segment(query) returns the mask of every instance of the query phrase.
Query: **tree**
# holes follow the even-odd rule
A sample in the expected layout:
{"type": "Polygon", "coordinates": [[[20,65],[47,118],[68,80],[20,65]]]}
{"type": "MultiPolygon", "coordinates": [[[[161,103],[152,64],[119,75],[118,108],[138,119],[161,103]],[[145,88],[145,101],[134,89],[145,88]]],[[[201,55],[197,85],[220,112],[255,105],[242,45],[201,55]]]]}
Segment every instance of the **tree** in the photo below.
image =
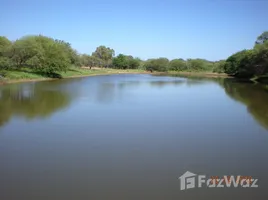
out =
{"type": "Polygon", "coordinates": [[[137,58],[133,58],[129,60],[129,69],[138,69],[140,65],[140,59],[137,58]]]}
{"type": "Polygon", "coordinates": [[[12,66],[12,62],[10,58],[11,54],[11,50],[12,42],[10,41],[5,37],[4,36],[0,36],[0,70],[3,69],[7,69],[12,66]]]}
{"type": "Polygon", "coordinates": [[[39,47],[40,47],[38,54],[34,57],[33,56],[34,62],[30,63],[33,64],[36,70],[48,74],[53,74],[57,72],[66,71],[68,67],[72,64],[70,55],[68,51],[66,51],[66,46],[60,43],[56,42],[51,38],[43,36],[35,36],[36,42],[37,42],[39,47]]]}
{"type": "Polygon", "coordinates": [[[198,71],[212,71],[213,65],[213,63],[203,59],[188,59],[187,62],[187,67],[189,70],[198,71]]]}
{"type": "Polygon", "coordinates": [[[140,65],[140,59],[136,58],[133,58],[133,56],[129,56],[121,54],[120,53],[117,57],[113,58],[112,62],[112,66],[113,68],[122,69],[137,69],[140,65]]]}
{"type": "Polygon", "coordinates": [[[219,60],[221,61],[217,61],[213,63],[213,70],[211,70],[215,73],[224,73],[224,70],[225,60],[219,60]]]}
{"type": "Polygon", "coordinates": [[[251,78],[255,76],[259,77],[268,73],[268,33],[267,31],[258,36],[257,40],[253,49],[240,51],[232,55],[228,58],[224,64],[224,72],[230,75],[237,77],[247,78],[251,78]]]}
{"type": "Polygon", "coordinates": [[[12,44],[12,42],[8,40],[9,39],[3,36],[0,36],[0,56],[6,56],[6,53],[9,51],[12,44]]]}
{"type": "Polygon", "coordinates": [[[56,41],[54,39],[40,35],[36,36],[30,36],[24,37],[14,42],[12,48],[14,52],[12,59],[16,64],[17,67],[30,67],[35,70],[47,74],[55,74],[56,72],[65,71],[71,64],[71,57],[69,53],[66,49],[66,45],[56,41]]]}
{"type": "Polygon", "coordinates": [[[268,41],[268,31],[263,32],[260,36],[258,36],[256,41],[255,44],[262,44],[266,42],[264,41],[268,41]]]}
{"type": "Polygon", "coordinates": [[[254,51],[255,50],[244,50],[234,54],[227,59],[224,65],[224,70],[227,74],[238,77],[248,78],[252,77],[255,73],[254,66],[254,60],[256,55],[254,51]]]}
{"type": "Polygon", "coordinates": [[[254,49],[253,49],[255,53],[254,60],[254,64],[256,72],[255,74],[258,75],[263,75],[268,73],[268,41],[266,41],[262,44],[259,44],[255,45],[254,49]]]}
{"type": "Polygon", "coordinates": [[[37,36],[27,36],[25,37],[24,37],[15,41],[12,47],[12,50],[14,53],[12,57],[12,59],[15,63],[17,67],[21,67],[24,65],[26,65],[28,60],[41,53],[41,48],[38,44],[35,37],[37,36]]]}
{"type": "Polygon", "coordinates": [[[157,59],[150,59],[146,61],[144,65],[146,70],[153,71],[160,71],[164,72],[168,70],[169,60],[166,58],[159,58],[157,59]]]}
{"type": "Polygon", "coordinates": [[[55,42],[62,46],[63,51],[65,51],[65,52],[69,58],[72,65],[79,66],[79,57],[77,51],[72,48],[70,43],[66,42],[62,40],[57,40],[56,38],[55,42]]]}
{"type": "Polygon", "coordinates": [[[108,47],[102,46],[100,46],[96,48],[95,52],[92,53],[92,57],[93,56],[100,59],[100,60],[104,61],[104,67],[107,67],[109,65],[109,61],[111,61],[115,53],[114,50],[108,47]]]}
{"type": "Polygon", "coordinates": [[[127,69],[129,65],[129,62],[128,57],[122,54],[119,54],[117,57],[113,58],[113,62],[112,63],[114,68],[123,69],[127,69]]]}
{"type": "Polygon", "coordinates": [[[171,60],[169,64],[169,70],[176,71],[182,71],[187,69],[187,65],[185,61],[182,59],[173,59],[175,60],[171,60]]]}
{"type": "Polygon", "coordinates": [[[85,54],[83,54],[80,59],[81,59],[81,62],[82,66],[88,67],[92,68],[90,67],[98,67],[102,65],[100,64],[102,64],[100,59],[96,57],[85,54]]]}

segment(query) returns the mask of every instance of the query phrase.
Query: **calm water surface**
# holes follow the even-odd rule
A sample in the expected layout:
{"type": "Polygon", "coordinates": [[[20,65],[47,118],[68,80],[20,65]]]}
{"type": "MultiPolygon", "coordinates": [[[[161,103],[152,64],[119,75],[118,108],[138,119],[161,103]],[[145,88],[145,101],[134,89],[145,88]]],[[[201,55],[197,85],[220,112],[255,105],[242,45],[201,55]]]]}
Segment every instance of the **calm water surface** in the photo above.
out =
{"type": "Polygon", "coordinates": [[[147,200],[237,199],[268,199],[268,92],[260,86],[246,83],[240,83],[227,79],[216,80],[194,79],[171,77],[161,77],[146,75],[111,75],[46,82],[15,84],[0,87],[0,200],[147,200]],[[212,176],[235,175],[251,176],[259,179],[259,188],[200,188],[181,191],[179,177],[187,171],[200,175],[212,176]]]}

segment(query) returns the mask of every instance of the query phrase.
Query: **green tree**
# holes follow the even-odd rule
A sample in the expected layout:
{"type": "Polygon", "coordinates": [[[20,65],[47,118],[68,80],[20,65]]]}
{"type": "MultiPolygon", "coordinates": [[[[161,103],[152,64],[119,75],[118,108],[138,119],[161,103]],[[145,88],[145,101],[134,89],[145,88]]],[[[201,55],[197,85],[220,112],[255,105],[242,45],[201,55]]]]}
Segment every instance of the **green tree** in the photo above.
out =
{"type": "Polygon", "coordinates": [[[12,42],[8,40],[9,39],[3,36],[0,36],[0,57],[5,56],[7,56],[8,51],[9,51],[12,44],[12,42]]]}
{"type": "Polygon", "coordinates": [[[100,60],[97,58],[96,57],[85,54],[84,53],[81,57],[81,62],[82,66],[88,67],[92,68],[91,67],[99,66],[99,64],[100,60]]]}
{"type": "Polygon", "coordinates": [[[26,36],[22,38],[15,41],[12,47],[13,54],[12,59],[16,65],[17,67],[21,67],[27,64],[27,61],[41,53],[41,48],[38,44],[36,40],[35,36],[26,36]]]}
{"type": "Polygon", "coordinates": [[[144,65],[146,70],[153,71],[160,71],[164,72],[168,70],[169,60],[166,58],[159,58],[157,59],[150,59],[146,61],[144,65]]]}
{"type": "Polygon", "coordinates": [[[183,71],[187,69],[187,63],[182,59],[173,59],[175,60],[171,60],[169,64],[169,70],[176,71],[183,71]]]}
{"type": "Polygon", "coordinates": [[[187,66],[188,70],[195,71],[212,71],[213,65],[213,63],[203,59],[188,59],[187,62],[187,66]]]}
{"type": "Polygon", "coordinates": [[[141,62],[140,59],[136,58],[131,58],[133,59],[129,59],[129,64],[128,68],[131,69],[138,69],[140,65],[141,62]]]}
{"type": "Polygon", "coordinates": [[[253,49],[255,54],[253,62],[254,62],[253,64],[255,68],[255,74],[259,76],[264,75],[268,73],[268,41],[266,41],[262,44],[259,44],[255,45],[254,49],[253,49]]]}
{"type": "Polygon", "coordinates": [[[61,71],[66,71],[68,67],[72,64],[71,62],[71,58],[69,53],[66,49],[66,45],[55,41],[54,39],[40,35],[38,36],[30,36],[24,37],[14,42],[12,48],[14,52],[12,59],[16,64],[17,67],[30,67],[35,70],[46,74],[54,74],[61,71]]]}
{"type": "Polygon", "coordinates": [[[268,31],[263,32],[260,36],[258,36],[256,41],[255,44],[264,44],[266,40],[267,42],[268,40],[268,31]]]}
{"type": "Polygon", "coordinates": [[[108,67],[111,63],[113,57],[115,53],[114,50],[108,47],[102,46],[100,46],[96,48],[95,52],[91,53],[93,54],[91,55],[97,58],[98,58],[104,62],[102,63],[104,67],[108,67]]]}
{"type": "Polygon", "coordinates": [[[211,70],[215,73],[224,73],[224,70],[225,60],[219,60],[221,61],[217,61],[213,63],[213,70],[211,70]]]}
{"type": "Polygon", "coordinates": [[[133,56],[129,56],[121,54],[120,53],[117,57],[113,58],[112,65],[113,68],[122,69],[137,69],[140,65],[140,61],[141,63],[140,59],[136,58],[133,58],[133,56]]]}
{"type": "Polygon", "coordinates": [[[0,36],[0,70],[3,69],[7,69],[12,66],[12,62],[10,58],[11,56],[11,50],[12,42],[8,40],[9,39],[3,36],[0,36]]]}
{"type": "Polygon", "coordinates": [[[60,45],[62,45],[62,50],[65,51],[65,52],[70,60],[71,64],[77,66],[79,66],[80,62],[79,61],[79,57],[77,51],[71,47],[71,44],[62,40],[57,40],[57,39],[54,41],[60,45]]]}
{"type": "Polygon", "coordinates": [[[253,49],[240,51],[232,55],[228,58],[224,64],[224,72],[230,75],[237,77],[247,78],[251,78],[255,76],[260,76],[264,75],[268,73],[268,33],[267,31],[258,36],[258,37],[255,43],[255,45],[253,49]]]}
{"type": "Polygon", "coordinates": [[[113,67],[119,69],[127,69],[129,65],[129,60],[128,56],[122,55],[124,54],[119,54],[117,57],[113,58],[113,67]]]}
{"type": "Polygon", "coordinates": [[[243,78],[251,78],[255,73],[254,64],[256,55],[254,51],[255,50],[244,50],[234,54],[227,59],[224,65],[224,72],[230,75],[243,78]]]}
{"type": "Polygon", "coordinates": [[[36,70],[47,74],[51,74],[63,71],[66,71],[68,67],[72,64],[71,59],[69,54],[66,50],[66,46],[60,43],[56,42],[51,38],[43,36],[35,36],[36,42],[37,42],[39,47],[39,51],[37,55],[34,58],[33,56],[34,62],[30,63],[33,64],[36,70]]]}

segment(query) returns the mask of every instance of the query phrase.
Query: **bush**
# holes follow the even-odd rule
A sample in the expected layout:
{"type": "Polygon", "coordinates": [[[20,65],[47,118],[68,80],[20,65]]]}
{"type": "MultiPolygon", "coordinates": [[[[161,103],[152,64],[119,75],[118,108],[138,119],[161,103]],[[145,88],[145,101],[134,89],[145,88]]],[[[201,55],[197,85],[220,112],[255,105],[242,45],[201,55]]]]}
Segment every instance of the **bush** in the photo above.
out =
{"type": "Polygon", "coordinates": [[[169,64],[169,70],[176,71],[182,71],[187,70],[187,63],[182,59],[173,59],[175,60],[171,60],[169,64]]]}
{"type": "Polygon", "coordinates": [[[234,54],[227,59],[224,65],[224,69],[225,73],[226,73],[233,76],[243,78],[249,78],[253,77],[255,73],[254,64],[254,59],[256,55],[254,51],[252,50],[244,50],[234,54]]]}
{"type": "Polygon", "coordinates": [[[166,58],[160,58],[156,59],[151,59],[146,61],[144,65],[146,70],[153,71],[166,72],[168,70],[169,60],[166,58]]]}

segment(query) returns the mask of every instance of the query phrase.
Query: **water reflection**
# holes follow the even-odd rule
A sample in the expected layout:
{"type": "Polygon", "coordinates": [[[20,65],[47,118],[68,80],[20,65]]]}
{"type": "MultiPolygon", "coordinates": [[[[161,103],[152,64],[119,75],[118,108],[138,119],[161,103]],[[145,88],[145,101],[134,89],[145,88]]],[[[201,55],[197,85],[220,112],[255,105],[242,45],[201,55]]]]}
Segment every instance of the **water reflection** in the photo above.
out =
{"type": "MultiPolygon", "coordinates": [[[[258,84],[246,83],[238,82],[233,79],[199,78],[197,77],[185,78],[150,76],[138,75],[125,77],[125,76],[94,77],[81,79],[73,79],[49,82],[31,83],[9,85],[0,87],[0,126],[8,122],[12,117],[19,116],[29,119],[40,117],[49,117],[54,113],[69,106],[75,97],[79,101],[101,104],[109,104],[115,102],[119,103],[127,99],[130,101],[124,101],[130,104],[135,103],[135,100],[139,94],[134,92],[143,90],[145,94],[154,89],[164,89],[165,87],[174,86],[178,87],[185,86],[189,87],[192,86],[196,87],[211,82],[220,85],[225,91],[228,96],[246,105],[249,113],[264,127],[268,130],[268,91],[262,86],[258,84]]],[[[178,89],[173,88],[175,92],[178,89]]]]}
{"type": "Polygon", "coordinates": [[[70,97],[67,93],[60,90],[51,89],[44,87],[45,83],[39,83],[37,84],[34,83],[30,84],[18,84],[7,86],[0,89],[0,126],[4,124],[10,120],[12,116],[20,116],[24,117],[28,119],[32,119],[38,117],[47,117],[56,111],[58,111],[66,107],[70,104],[70,97]]]}
{"type": "Polygon", "coordinates": [[[235,81],[236,80],[230,79],[224,79],[223,85],[225,89],[227,95],[228,95],[232,98],[246,105],[248,111],[261,125],[267,129],[268,129],[268,108],[267,104],[268,100],[268,91],[262,85],[235,81]]]}
{"type": "Polygon", "coordinates": [[[175,86],[180,85],[185,83],[185,81],[183,80],[176,80],[172,81],[154,81],[150,82],[150,85],[154,87],[155,86],[159,88],[162,88],[166,86],[172,86],[170,85],[175,86]]]}
{"type": "Polygon", "coordinates": [[[97,89],[92,88],[92,89],[85,94],[84,95],[88,96],[90,100],[91,99],[96,103],[105,103],[103,104],[111,103],[115,101],[119,101],[123,98],[127,98],[126,96],[131,94],[125,94],[129,91],[137,89],[142,89],[142,87],[146,87],[146,86],[158,88],[164,88],[164,87],[173,85],[174,86],[180,85],[186,83],[185,80],[174,80],[168,81],[156,80],[146,81],[142,80],[138,81],[138,80],[129,81],[119,80],[120,81],[105,82],[101,82],[97,85],[97,89]]]}
{"type": "Polygon", "coordinates": [[[228,78],[213,78],[195,77],[191,77],[186,80],[186,85],[189,86],[204,84],[208,82],[213,82],[219,84],[224,89],[226,94],[233,99],[247,106],[247,110],[254,118],[257,122],[265,128],[268,129],[268,104],[267,106],[268,98],[268,86],[260,84],[255,84],[249,81],[245,81],[228,78]]]}
{"type": "Polygon", "coordinates": [[[146,86],[144,85],[155,86],[161,88],[166,87],[164,86],[169,86],[173,85],[174,86],[178,85],[185,84],[187,80],[183,80],[180,79],[176,80],[160,80],[142,81],[128,81],[120,82],[119,81],[118,86],[120,89],[129,88],[136,88],[140,86],[146,86]]]}

